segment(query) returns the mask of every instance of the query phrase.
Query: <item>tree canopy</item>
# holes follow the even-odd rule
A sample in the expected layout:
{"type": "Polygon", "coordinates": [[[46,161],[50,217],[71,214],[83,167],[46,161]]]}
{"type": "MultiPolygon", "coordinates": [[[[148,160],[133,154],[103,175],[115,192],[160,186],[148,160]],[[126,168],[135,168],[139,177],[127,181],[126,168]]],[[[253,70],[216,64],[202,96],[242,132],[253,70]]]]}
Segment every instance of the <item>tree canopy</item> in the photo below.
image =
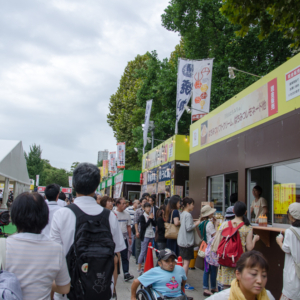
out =
{"type": "Polygon", "coordinates": [[[300,0],[266,0],[262,1],[256,0],[223,0],[223,4],[220,10],[224,16],[226,16],[231,23],[241,26],[237,33],[240,36],[245,36],[251,29],[254,26],[259,28],[259,39],[266,38],[274,31],[282,31],[284,35],[292,40],[291,47],[295,48],[297,52],[300,51],[300,17],[299,19],[300,4],[300,0]]]}

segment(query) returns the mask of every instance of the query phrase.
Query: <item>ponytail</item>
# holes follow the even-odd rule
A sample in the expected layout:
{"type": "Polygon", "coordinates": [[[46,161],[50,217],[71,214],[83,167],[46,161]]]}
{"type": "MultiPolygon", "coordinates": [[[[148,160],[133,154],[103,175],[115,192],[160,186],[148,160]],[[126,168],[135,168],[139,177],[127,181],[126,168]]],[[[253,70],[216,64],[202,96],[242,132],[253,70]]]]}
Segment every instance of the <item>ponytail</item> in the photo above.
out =
{"type": "Polygon", "coordinates": [[[247,217],[244,215],[243,217],[243,221],[246,226],[249,226],[250,224],[250,223],[247,217]]]}

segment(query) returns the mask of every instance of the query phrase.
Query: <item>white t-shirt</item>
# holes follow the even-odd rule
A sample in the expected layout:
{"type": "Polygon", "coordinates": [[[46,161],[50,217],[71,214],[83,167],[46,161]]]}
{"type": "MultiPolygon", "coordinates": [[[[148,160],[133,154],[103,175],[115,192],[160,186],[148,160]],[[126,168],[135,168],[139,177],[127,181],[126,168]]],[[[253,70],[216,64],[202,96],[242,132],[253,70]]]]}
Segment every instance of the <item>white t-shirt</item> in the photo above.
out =
{"type": "MultiPolygon", "coordinates": [[[[226,289],[218,293],[216,293],[211,296],[205,299],[208,300],[228,300],[230,295],[230,288],[228,289],[226,289]]],[[[275,300],[275,299],[271,293],[267,289],[267,294],[270,300],[275,300]]]]}
{"type": "Polygon", "coordinates": [[[3,198],[3,194],[4,193],[0,192],[0,198],[3,198]]]}
{"type": "Polygon", "coordinates": [[[262,197],[260,197],[257,202],[254,199],[251,205],[251,209],[252,207],[255,215],[256,220],[261,214],[263,209],[263,207],[267,207],[267,203],[266,199],[265,199],[262,197]]]}
{"type": "Polygon", "coordinates": [[[131,225],[134,225],[134,215],[135,211],[133,207],[134,206],[130,206],[124,210],[126,211],[130,214],[131,220],[131,225]]]}
{"type": "Polygon", "coordinates": [[[53,279],[59,287],[66,285],[70,282],[70,279],[63,250],[61,245],[51,240],[43,234],[23,233],[18,233],[7,238],[6,245],[6,270],[15,274],[19,281],[22,289],[23,296],[23,300],[50,300],[50,296],[53,279]]]}
{"type": "Polygon", "coordinates": [[[115,210],[116,215],[117,213],[117,218],[121,228],[122,233],[125,234],[127,233],[127,228],[128,224],[130,227],[131,223],[131,219],[130,214],[126,211],[120,212],[117,210],[115,210]]]}
{"type": "Polygon", "coordinates": [[[209,243],[209,242],[212,238],[212,236],[215,232],[216,234],[216,231],[214,225],[211,221],[209,221],[206,226],[206,231],[207,243],[209,243]]]}
{"type": "MultiPolygon", "coordinates": [[[[300,261],[300,242],[295,235],[291,230],[287,229],[284,235],[284,240],[283,244],[282,249],[285,253],[285,260],[283,274],[283,288],[282,293],[288,298],[293,300],[300,299],[300,280],[296,274],[295,265],[295,260],[299,265],[300,261]]],[[[293,228],[300,236],[300,228],[293,227],[293,228]]]]}
{"type": "MultiPolygon", "coordinates": [[[[51,226],[50,234],[50,238],[55,241],[59,243],[63,246],[64,253],[66,257],[68,252],[74,241],[74,237],[76,224],[76,218],[75,214],[71,210],[66,207],[60,209],[54,214],[51,226]]],[[[103,207],[97,204],[96,200],[94,198],[87,196],[83,196],[81,197],[77,197],[74,202],[81,210],[87,214],[94,216],[99,214],[103,212],[103,207]]],[[[109,218],[109,222],[112,235],[115,245],[115,252],[119,252],[125,249],[126,247],[118,221],[114,213],[110,213],[109,218]]]]}
{"type": "Polygon", "coordinates": [[[50,233],[51,225],[54,213],[61,208],[57,203],[56,201],[51,201],[47,200],[46,202],[48,206],[49,212],[49,216],[48,223],[44,229],[42,230],[42,234],[47,235],[45,236],[50,237],[50,233]]]}
{"type": "Polygon", "coordinates": [[[57,201],[58,206],[63,207],[67,205],[66,201],[59,199],[57,201]]]}

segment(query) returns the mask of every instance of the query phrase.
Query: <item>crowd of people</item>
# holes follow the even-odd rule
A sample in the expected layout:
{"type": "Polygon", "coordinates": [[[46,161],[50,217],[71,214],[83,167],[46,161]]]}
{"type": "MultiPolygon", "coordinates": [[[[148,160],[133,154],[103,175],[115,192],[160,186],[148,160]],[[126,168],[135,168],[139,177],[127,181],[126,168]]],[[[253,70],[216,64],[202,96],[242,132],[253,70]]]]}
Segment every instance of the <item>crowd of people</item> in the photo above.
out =
{"type": "MultiPolygon", "coordinates": [[[[17,196],[11,208],[11,218],[18,232],[6,238],[6,257],[5,270],[15,275],[19,281],[24,300],[31,299],[117,299],[116,286],[122,268],[124,282],[131,282],[131,299],[134,300],[139,286],[147,287],[152,286],[158,298],[184,300],[188,298],[182,291],[195,289],[188,281],[189,263],[194,257],[196,243],[195,237],[199,231],[203,242],[207,245],[204,259],[203,294],[211,299],[248,299],[274,300],[272,294],[265,289],[269,266],[262,254],[253,250],[260,237],[254,234],[246,215],[246,205],[236,199],[235,204],[227,209],[224,222],[219,225],[214,216],[216,210],[208,205],[202,207],[199,219],[193,219],[194,202],[192,198],[181,198],[176,195],[172,196],[159,207],[156,206],[156,196],[144,193],[140,199],[135,199],[131,204],[124,198],[115,199],[95,194],[100,180],[99,168],[91,164],[82,163],[73,172],[73,186],[76,192],[74,203],[67,203],[64,195],[57,184],[48,185],[45,190],[45,199],[38,193],[23,193],[17,196]],[[230,233],[240,250],[238,260],[232,265],[223,262],[220,253],[224,240],[222,234],[227,233],[227,240],[230,233]],[[157,266],[146,272],[143,269],[149,242],[159,251],[157,266]],[[129,269],[130,256],[134,256],[140,276],[135,280],[129,269]],[[175,230],[175,238],[165,234],[169,225],[175,230]],[[179,255],[183,260],[183,268],[175,264],[179,255]]],[[[288,215],[292,225],[285,233],[285,238],[278,236],[277,243],[285,254],[284,280],[281,300],[300,299],[300,280],[299,275],[300,251],[300,203],[292,203],[289,208],[288,215]]]]}

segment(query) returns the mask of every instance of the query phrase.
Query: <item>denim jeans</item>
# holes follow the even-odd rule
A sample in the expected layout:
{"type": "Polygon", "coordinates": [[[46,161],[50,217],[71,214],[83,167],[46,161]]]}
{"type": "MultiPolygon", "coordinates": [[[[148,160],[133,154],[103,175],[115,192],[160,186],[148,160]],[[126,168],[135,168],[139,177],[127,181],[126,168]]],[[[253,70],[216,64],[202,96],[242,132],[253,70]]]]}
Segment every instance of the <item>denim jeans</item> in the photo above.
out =
{"type": "Polygon", "coordinates": [[[147,253],[148,249],[149,242],[153,241],[151,240],[153,239],[149,238],[144,237],[144,239],[141,243],[141,251],[138,259],[138,263],[141,264],[146,260],[147,253]]]}
{"type": "Polygon", "coordinates": [[[210,275],[211,289],[216,289],[216,282],[218,267],[207,264],[208,268],[208,272],[207,272],[204,267],[203,284],[203,290],[209,290],[209,273],[210,275]]]}

